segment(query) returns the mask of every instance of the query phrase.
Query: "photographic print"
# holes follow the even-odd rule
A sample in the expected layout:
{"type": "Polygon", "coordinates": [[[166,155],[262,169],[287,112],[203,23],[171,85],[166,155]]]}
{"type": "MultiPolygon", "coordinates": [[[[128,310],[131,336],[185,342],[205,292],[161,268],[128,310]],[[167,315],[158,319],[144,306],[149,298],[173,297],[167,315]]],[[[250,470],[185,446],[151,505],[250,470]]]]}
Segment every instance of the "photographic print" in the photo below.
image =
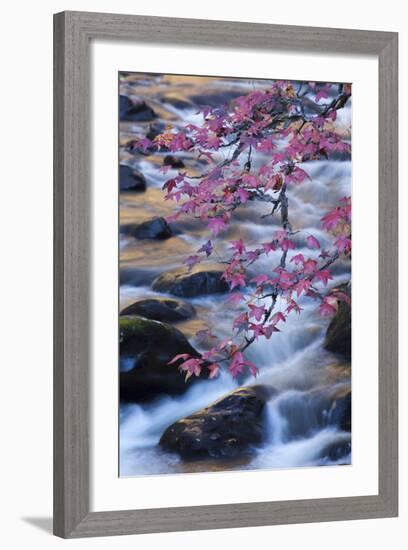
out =
{"type": "Polygon", "coordinates": [[[352,87],[350,83],[291,81],[203,76],[122,72],[118,76],[119,167],[119,397],[119,475],[124,477],[148,475],[311,467],[334,467],[351,464],[351,203],[352,87]]]}

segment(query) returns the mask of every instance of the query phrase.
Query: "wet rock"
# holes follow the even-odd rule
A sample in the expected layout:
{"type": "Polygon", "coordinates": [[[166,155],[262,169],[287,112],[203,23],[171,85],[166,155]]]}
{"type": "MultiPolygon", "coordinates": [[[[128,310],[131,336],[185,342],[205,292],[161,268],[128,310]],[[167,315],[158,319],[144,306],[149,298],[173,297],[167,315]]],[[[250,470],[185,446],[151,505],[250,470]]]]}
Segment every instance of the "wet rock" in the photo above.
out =
{"type": "Polygon", "coordinates": [[[148,122],[153,120],[157,118],[157,116],[153,109],[144,101],[134,103],[126,96],[120,95],[120,103],[119,107],[120,111],[120,120],[124,121],[139,122],[148,122]]]}
{"type": "Polygon", "coordinates": [[[189,297],[226,292],[229,288],[227,283],[222,279],[223,269],[219,264],[199,264],[192,269],[190,273],[186,268],[180,268],[163,273],[154,280],[152,287],[154,291],[169,293],[181,297],[189,297]]]}
{"type": "Polygon", "coordinates": [[[279,403],[279,413],[287,420],[287,435],[289,439],[294,439],[311,435],[317,431],[330,426],[336,427],[343,431],[351,432],[351,388],[349,382],[339,384],[335,386],[329,386],[306,392],[302,392],[291,394],[285,399],[281,399],[279,403]]]}
{"type": "Polygon", "coordinates": [[[328,461],[328,460],[333,462],[338,461],[350,454],[351,450],[351,435],[347,434],[339,434],[335,441],[332,442],[324,447],[319,454],[319,458],[324,461],[328,461]]]}
{"type": "Polygon", "coordinates": [[[229,458],[252,452],[253,446],[258,445],[264,440],[265,432],[265,404],[274,391],[270,386],[256,385],[238,389],[228,394],[209,406],[187,417],[177,421],[166,429],[160,440],[160,446],[165,450],[178,453],[184,458],[199,459],[206,457],[229,458]]]}
{"type": "Polygon", "coordinates": [[[182,393],[200,378],[192,377],[187,381],[178,368],[180,361],[170,365],[168,364],[176,355],[186,353],[194,357],[199,357],[198,353],[189,343],[183,333],[172,326],[164,323],[133,316],[121,316],[120,321],[120,356],[122,361],[128,364],[133,360],[133,367],[126,372],[120,372],[120,402],[148,402],[161,395],[176,395],[182,393]]]}
{"type": "Polygon", "coordinates": [[[173,155],[167,155],[164,157],[163,164],[165,166],[170,166],[173,168],[181,168],[185,167],[185,165],[183,161],[179,158],[178,158],[173,155]]]}
{"type": "Polygon", "coordinates": [[[121,265],[119,272],[119,279],[120,285],[145,286],[151,285],[154,280],[158,275],[159,270],[154,268],[150,269],[139,268],[125,265],[121,265]]]}
{"type": "Polygon", "coordinates": [[[121,315],[129,316],[134,315],[140,316],[145,318],[165,322],[175,322],[189,319],[195,316],[195,310],[193,306],[188,303],[177,300],[164,298],[150,298],[148,299],[140,300],[126,307],[121,313],[121,315]]]}
{"type": "Polygon", "coordinates": [[[332,151],[334,152],[330,152],[330,160],[335,161],[342,161],[342,162],[351,160],[351,152],[347,151],[332,151]]]}
{"type": "Polygon", "coordinates": [[[121,163],[119,174],[120,187],[120,191],[146,191],[146,182],[145,177],[141,173],[127,165],[121,163]]]}
{"type": "Polygon", "coordinates": [[[329,324],[326,334],[324,346],[328,351],[341,355],[349,361],[351,358],[351,306],[345,302],[341,302],[336,313],[329,324]]]}
{"type": "Polygon", "coordinates": [[[128,235],[138,239],[157,239],[162,240],[167,239],[173,236],[173,232],[171,228],[164,218],[159,217],[137,224],[128,224],[121,226],[120,230],[122,234],[128,235]]]}
{"type": "Polygon", "coordinates": [[[192,107],[191,103],[175,95],[173,96],[167,95],[162,97],[161,102],[169,104],[177,109],[181,110],[188,109],[192,108],[192,107]]]}
{"type": "Polygon", "coordinates": [[[328,424],[338,426],[341,430],[351,432],[352,405],[351,396],[351,387],[347,385],[339,388],[335,388],[330,392],[328,392],[328,398],[331,402],[331,405],[328,409],[328,424]]]}
{"type": "Polygon", "coordinates": [[[128,110],[132,108],[134,104],[133,103],[128,97],[124,95],[120,95],[119,102],[120,117],[128,110]]]}
{"type": "Polygon", "coordinates": [[[160,122],[153,122],[149,127],[149,129],[146,135],[147,139],[153,140],[165,130],[165,124],[160,122]]]}
{"type": "Polygon", "coordinates": [[[216,107],[228,103],[234,99],[245,94],[241,91],[224,90],[216,93],[210,92],[191,96],[190,98],[196,105],[201,106],[207,106],[216,107]]]}

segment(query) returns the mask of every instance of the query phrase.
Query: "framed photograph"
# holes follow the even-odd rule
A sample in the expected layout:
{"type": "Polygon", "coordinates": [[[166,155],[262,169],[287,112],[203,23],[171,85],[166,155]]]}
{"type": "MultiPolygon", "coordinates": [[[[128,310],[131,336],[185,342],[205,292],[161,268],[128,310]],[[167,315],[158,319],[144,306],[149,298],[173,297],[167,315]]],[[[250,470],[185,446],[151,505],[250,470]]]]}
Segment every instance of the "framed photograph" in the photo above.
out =
{"type": "Polygon", "coordinates": [[[64,538],[389,517],[398,514],[397,369],[397,88],[397,33],[74,12],[54,15],[55,310],[54,315],[54,532],[64,538]]]}

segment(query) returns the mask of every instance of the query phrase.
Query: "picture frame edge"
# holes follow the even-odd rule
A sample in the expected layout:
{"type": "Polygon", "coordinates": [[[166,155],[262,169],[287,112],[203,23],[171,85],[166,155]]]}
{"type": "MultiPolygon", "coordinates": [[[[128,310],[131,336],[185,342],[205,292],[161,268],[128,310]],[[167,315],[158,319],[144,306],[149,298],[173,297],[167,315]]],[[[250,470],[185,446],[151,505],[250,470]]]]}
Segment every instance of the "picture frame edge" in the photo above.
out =
{"type": "MultiPolygon", "coordinates": [[[[122,39],[133,25],[146,28],[146,19],[156,26],[169,21],[183,26],[183,37],[194,22],[212,29],[215,21],[69,11],[54,14],[54,329],[54,535],[66,538],[266,525],[388,517],[398,516],[398,405],[397,309],[398,293],[396,272],[398,244],[397,238],[398,134],[398,33],[378,31],[357,31],[346,29],[323,29],[324,33],[313,38],[328,50],[327,37],[334,30],[337,40],[335,52],[358,53],[354,43],[338,36],[366,36],[369,42],[367,49],[379,58],[379,119],[380,233],[379,237],[380,281],[387,277],[389,281],[379,296],[380,319],[379,326],[380,347],[379,352],[379,494],[366,496],[239,504],[100,512],[90,512],[89,507],[89,363],[89,260],[90,238],[88,216],[91,198],[88,185],[89,131],[88,81],[86,71],[89,61],[89,43],[92,38],[114,36],[124,19],[128,19],[126,31],[117,36],[122,39]],[[175,520],[183,513],[183,522],[175,520]],[[342,50],[348,45],[352,51],[342,50]]],[[[314,31],[313,27],[278,26],[253,23],[216,22],[246,29],[249,36],[254,27],[258,37],[268,29],[314,31]]]]}

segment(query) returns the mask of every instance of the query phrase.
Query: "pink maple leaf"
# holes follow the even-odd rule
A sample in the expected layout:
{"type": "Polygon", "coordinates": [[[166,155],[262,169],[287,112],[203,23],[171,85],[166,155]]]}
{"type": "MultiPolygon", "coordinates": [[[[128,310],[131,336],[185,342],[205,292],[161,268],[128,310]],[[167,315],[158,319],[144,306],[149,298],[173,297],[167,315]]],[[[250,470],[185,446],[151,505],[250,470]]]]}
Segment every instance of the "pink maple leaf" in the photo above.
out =
{"type": "Polygon", "coordinates": [[[294,249],[296,248],[295,245],[292,240],[284,238],[281,242],[281,246],[282,250],[286,252],[290,249],[294,249]]]}
{"type": "Polygon", "coordinates": [[[264,252],[268,255],[270,251],[276,251],[277,249],[277,245],[275,241],[273,241],[269,243],[262,243],[263,248],[264,252]]]}
{"type": "Polygon", "coordinates": [[[259,152],[269,153],[273,150],[274,146],[273,140],[270,138],[266,138],[257,143],[256,148],[259,152]]]}
{"type": "Polygon", "coordinates": [[[312,249],[320,249],[320,244],[318,240],[312,235],[309,235],[306,240],[308,247],[312,249]]]}
{"type": "Polygon", "coordinates": [[[233,322],[233,327],[234,329],[238,329],[239,332],[243,330],[246,330],[248,325],[248,314],[246,313],[242,313],[235,318],[233,322]]]}
{"type": "Polygon", "coordinates": [[[295,183],[301,183],[306,179],[310,179],[310,177],[308,173],[304,170],[298,167],[296,167],[292,172],[285,177],[285,181],[288,183],[292,182],[295,183]]]}
{"type": "Polygon", "coordinates": [[[166,364],[170,365],[173,364],[178,361],[181,360],[185,360],[189,358],[191,356],[188,354],[179,354],[174,357],[173,358],[173,359],[166,364]]]}
{"type": "Polygon", "coordinates": [[[323,316],[331,316],[335,314],[337,310],[337,302],[334,298],[334,300],[330,300],[329,297],[325,297],[319,307],[320,314],[323,316]]]}
{"type": "Polygon", "coordinates": [[[278,191],[282,186],[283,181],[282,176],[281,174],[274,174],[268,181],[265,185],[264,189],[266,190],[273,189],[274,191],[278,191]]]}
{"type": "Polygon", "coordinates": [[[318,103],[323,98],[327,98],[328,96],[328,95],[327,91],[323,90],[322,90],[318,92],[315,97],[315,102],[318,103]]]}
{"type": "Polygon", "coordinates": [[[284,314],[283,313],[279,311],[280,312],[277,312],[272,316],[271,321],[273,324],[277,324],[279,322],[286,322],[286,318],[284,314]]]}
{"type": "Polygon", "coordinates": [[[186,264],[188,268],[189,271],[191,271],[193,267],[197,264],[201,262],[201,257],[197,255],[191,255],[184,260],[184,264],[186,264]]]}
{"type": "Polygon", "coordinates": [[[290,299],[288,303],[289,303],[288,307],[287,307],[286,311],[288,314],[293,310],[297,313],[298,313],[299,315],[303,308],[300,307],[295,300],[291,299],[290,299]]]}
{"type": "Polygon", "coordinates": [[[311,281],[310,280],[306,278],[307,279],[302,279],[295,285],[295,289],[298,297],[300,296],[302,292],[305,292],[306,293],[309,289],[311,285],[311,281]]]}
{"type": "Polygon", "coordinates": [[[260,274],[251,279],[250,283],[251,282],[253,282],[257,284],[257,285],[261,285],[269,280],[269,277],[265,274],[260,274]]]}
{"type": "Polygon", "coordinates": [[[331,230],[337,227],[338,223],[342,219],[342,215],[340,210],[336,208],[336,209],[332,210],[327,213],[321,218],[322,226],[327,230],[331,230]]]}
{"type": "Polygon", "coordinates": [[[257,367],[253,364],[248,364],[249,369],[251,373],[254,377],[256,377],[259,371],[257,367]]]}
{"type": "Polygon", "coordinates": [[[275,324],[271,324],[267,326],[264,326],[263,333],[266,339],[270,339],[270,338],[274,332],[275,333],[280,332],[279,328],[277,328],[275,324]]]}
{"type": "Polygon", "coordinates": [[[292,257],[290,261],[294,263],[296,264],[294,265],[299,265],[300,263],[304,263],[305,260],[303,254],[300,254],[300,253],[292,257]]]}
{"type": "Polygon", "coordinates": [[[171,192],[176,186],[177,188],[177,181],[174,177],[173,179],[167,180],[164,184],[162,188],[163,190],[167,190],[168,193],[172,193],[171,192]]]}
{"type": "Polygon", "coordinates": [[[246,190],[242,188],[239,188],[236,192],[235,194],[239,197],[241,203],[243,204],[247,202],[250,196],[249,192],[246,190]]]}
{"type": "Polygon", "coordinates": [[[254,317],[258,322],[262,319],[264,315],[266,310],[265,309],[263,306],[257,306],[250,304],[249,305],[250,313],[250,317],[254,317]]]}
{"type": "Polygon", "coordinates": [[[246,279],[243,273],[238,272],[236,273],[235,273],[231,276],[228,279],[230,286],[230,290],[232,290],[237,287],[244,286],[246,286],[246,279]]]}
{"type": "Polygon", "coordinates": [[[179,369],[186,372],[186,375],[185,380],[187,381],[190,377],[194,375],[198,377],[201,373],[202,367],[202,360],[197,358],[191,358],[189,359],[188,359],[179,366],[179,369]]]}
{"type": "Polygon", "coordinates": [[[145,152],[147,152],[150,147],[152,147],[153,143],[151,140],[146,137],[140,140],[139,140],[135,143],[137,147],[138,147],[144,151],[145,152]]]}
{"type": "Polygon", "coordinates": [[[320,270],[316,272],[313,280],[320,280],[326,287],[327,285],[329,280],[332,280],[333,278],[329,270],[320,270]]]}
{"type": "Polygon", "coordinates": [[[243,241],[241,239],[235,241],[231,241],[231,247],[232,249],[237,251],[239,255],[244,253],[246,249],[243,241]]]}
{"type": "Polygon", "coordinates": [[[340,253],[348,254],[351,250],[351,239],[347,237],[343,236],[341,236],[336,239],[335,244],[337,248],[340,253]]]}
{"type": "Polygon", "coordinates": [[[214,217],[209,220],[208,225],[209,228],[212,232],[214,236],[216,236],[223,230],[227,227],[227,225],[222,217],[214,217]]]}
{"type": "Polygon", "coordinates": [[[245,364],[244,358],[242,352],[237,351],[233,356],[232,360],[229,366],[229,371],[230,371],[233,378],[235,378],[240,374],[243,372],[245,364]]]}
{"type": "Polygon", "coordinates": [[[208,366],[209,374],[209,378],[211,379],[215,378],[219,375],[220,369],[220,365],[215,363],[213,363],[208,366]]]}
{"type": "Polygon", "coordinates": [[[257,373],[258,371],[256,366],[252,362],[245,360],[243,355],[241,351],[236,351],[233,356],[231,362],[229,366],[229,370],[234,379],[235,378],[242,373],[245,367],[249,367],[252,373],[257,373]]]}
{"type": "Polygon", "coordinates": [[[207,148],[215,150],[218,150],[221,143],[221,141],[216,135],[212,134],[211,136],[210,134],[206,140],[205,144],[207,148]]]}
{"type": "Polygon", "coordinates": [[[309,259],[304,262],[304,266],[303,270],[305,274],[313,274],[316,270],[317,266],[317,262],[315,260],[309,259]]]}
{"type": "Polygon", "coordinates": [[[210,256],[213,250],[213,246],[211,240],[208,240],[207,243],[203,244],[201,247],[197,252],[200,253],[202,252],[205,253],[207,257],[210,256]]]}
{"type": "Polygon", "coordinates": [[[257,260],[261,252],[258,250],[254,250],[256,251],[247,251],[246,253],[246,257],[249,263],[251,264],[257,260]]]}

